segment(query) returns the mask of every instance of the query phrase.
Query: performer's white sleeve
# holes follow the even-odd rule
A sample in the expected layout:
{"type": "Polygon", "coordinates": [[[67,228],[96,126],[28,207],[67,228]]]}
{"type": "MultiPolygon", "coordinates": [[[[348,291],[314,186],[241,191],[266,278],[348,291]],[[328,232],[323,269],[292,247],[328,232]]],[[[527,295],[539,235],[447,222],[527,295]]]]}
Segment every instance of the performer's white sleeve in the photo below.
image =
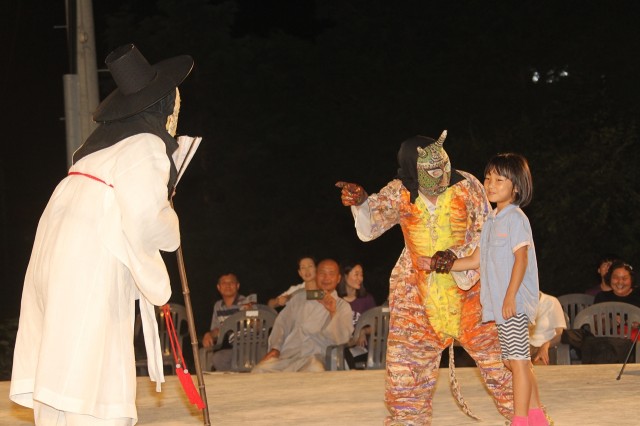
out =
{"type": "Polygon", "coordinates": [[[165,380],[163,366],[162,351],[159,336],[157,320],[155,312],[155,306],[151,303],[141,294],[139,294],[139,302],[145,346],[147,357],[147,368],[151,381],[156,382],[156,392],[161,392],[161,385],[165,380]]]}
{"type": "Polygon", "coordinates": [[[359,206],[351,206],[351,211],[353,215],[355,223],[355,226],[359,239],[365,242],[370,241],[374,239],[372,235],[372,227],[371,214],[369,206],[368,200],[364,200],[366,201],[359,206]]]}

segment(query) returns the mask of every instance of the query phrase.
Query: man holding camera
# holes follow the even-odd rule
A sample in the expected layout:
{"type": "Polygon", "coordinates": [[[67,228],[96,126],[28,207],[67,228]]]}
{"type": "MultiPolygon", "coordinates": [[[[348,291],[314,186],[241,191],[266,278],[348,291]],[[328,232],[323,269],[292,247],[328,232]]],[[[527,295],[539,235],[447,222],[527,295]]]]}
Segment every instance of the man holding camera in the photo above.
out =
{"type": "Polygon", "coordinates": [[[270,350],[252,372],[256,373],[308,371],[325,371],[323,359],[328,346],[347,343],[353,331],[352,312],[349,304],[340,298],[335,290],[341,278],[340,267],[336,261],[326,258],[317,265],[316,280],[319,289],[296,293],[277,317],[269,339],[270,350]]]}

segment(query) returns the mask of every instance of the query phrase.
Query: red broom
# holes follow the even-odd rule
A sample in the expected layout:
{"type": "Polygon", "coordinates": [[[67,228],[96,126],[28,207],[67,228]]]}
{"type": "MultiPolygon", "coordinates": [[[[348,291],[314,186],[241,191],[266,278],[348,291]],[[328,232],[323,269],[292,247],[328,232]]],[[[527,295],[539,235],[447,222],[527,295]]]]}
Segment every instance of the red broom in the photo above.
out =
{"type": "Polygon", "coordinates": [[[190,403],[196,405],[198,409],[204,409],[205,405],[193,382],[192,378],[187,369],[184,360],[181,347],[178,344],[178,340],[169,305],[165,304],[162,308],[164,314],[167,332],[168,332],[176,366],[176,373],[183,389],[188,398],[190,403]]]}

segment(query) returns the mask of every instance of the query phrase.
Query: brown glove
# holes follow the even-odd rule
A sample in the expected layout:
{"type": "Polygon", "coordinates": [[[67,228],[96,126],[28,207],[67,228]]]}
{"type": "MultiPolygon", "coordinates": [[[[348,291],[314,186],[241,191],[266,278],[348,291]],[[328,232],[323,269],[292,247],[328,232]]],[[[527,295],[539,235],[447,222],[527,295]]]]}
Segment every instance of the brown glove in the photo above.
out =
{"type": "Polygon", "coordinates": [[[432,256],[431,263],[431,270],[434,270],[438,273],[448,273],[450,272],[454,262],[458,257],[450,250],[446,250],[444,251],[438,251],[432,256]]]}
{"type": "Polygon", "coordinates": [[[341,188],[341,201],[344,206],[358,206],[362,204],[368,198],[368,194],[365,191],[363,187],[359,185],[354,183],[349,183],[340,181],[335,184],[336,187],[341,188]]]}

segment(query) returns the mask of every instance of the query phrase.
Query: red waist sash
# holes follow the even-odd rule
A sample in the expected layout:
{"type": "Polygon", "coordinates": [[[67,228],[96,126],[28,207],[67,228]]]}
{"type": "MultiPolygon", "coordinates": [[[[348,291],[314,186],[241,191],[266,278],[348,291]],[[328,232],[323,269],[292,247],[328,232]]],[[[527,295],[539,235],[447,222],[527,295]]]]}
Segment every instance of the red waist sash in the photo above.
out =
{"type": "Polygon", "coordinates": [[[113,188],[113,184],[109,184],[103,180],[99,178],[89,174],[78,172],[69,172],[68,175],[78,175],[86,177],[102,183],[112,188],[113,188]]]}

